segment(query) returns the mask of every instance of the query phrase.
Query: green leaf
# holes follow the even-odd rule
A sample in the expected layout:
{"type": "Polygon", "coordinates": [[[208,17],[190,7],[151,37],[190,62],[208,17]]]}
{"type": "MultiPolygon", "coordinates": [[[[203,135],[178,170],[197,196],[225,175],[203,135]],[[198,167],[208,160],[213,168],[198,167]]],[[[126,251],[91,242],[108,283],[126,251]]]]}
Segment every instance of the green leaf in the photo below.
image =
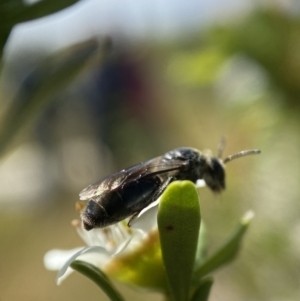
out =
{"type": "Polygon", "coordinates": [[[13,26],[19,23],[43,17],[52,14],[68,7],[79,1],[80,0],[42,0],[36,3],[29,5],[21,0],[0,0],[0,18],[1,22],[0,35],[0,53],[1,53],[13,26]]]}
{"type": "Polygon", "coordinates": [[[201,266],[202,263],[206,260],[207,256],[207,246],[208,242],[207,235],[207,231],[205,223],[202,220],[199,234],[198,243],[195,260],[194,269],[196,269],[201,266]]]}
{"type": "Polygon", "coordinates": [[[158,215],[158,226],[161,246],[162,256],[165,267],[172,299],[176,301],[186,301],[188,297],[194,264],[200,225],[200,207],[198,195],[196,188],[192,182],[188,181],[177,181],[170,184],[162,196],[160,201],[158,215]]]}
{"type": "Polygon", "coordinates": [[[112,301],[124,301],[124,299],[120,293],[115,289],[108,278],[102,271],[91,264],[82,261],[76,260],[71,263],[71,268],[77,271],[85,276],[91,280],[101,288],[106,294],[110,299],[112,301]]]}
{"type": "Polygon", "coordinates": [[[195,291],[192,298],[191,297],[191,301],[207,301],[209,296],[210,291],[213,283],[213,279],[211,278],[204,278],[206,279],[202,279],[199,285],[195,291]]]}
{"type": "Polygon", "coordinates": [[[252,211],[247,212],[234,232],[221,248],[213,255],[206,260],[194,273],[194,280],[197,281],[221,266],[222,266],[232,261],[236,256],[239,250],[242,239],[248,227],[250,222],[254,215],[252,211]]]}
{"type": "Polygon", "coordinates": [[[12,140],[21,129],[23,130],[25,125],[34,120],[35,115],[47,104],[58,91],[66,87],[84,68],[93,56],[97,49],[98,45],[95,41],[89,41],[88,43],[84,43],[77,45],[77,48],[69,49],[66,55],[65,52],[60,52],[47,61],[42,64],[31,73],[23,84],[20,91],[12,102],[11,106],[7,112],[5,117],[0,126],[0,157],[8,147],[12,140]]]}

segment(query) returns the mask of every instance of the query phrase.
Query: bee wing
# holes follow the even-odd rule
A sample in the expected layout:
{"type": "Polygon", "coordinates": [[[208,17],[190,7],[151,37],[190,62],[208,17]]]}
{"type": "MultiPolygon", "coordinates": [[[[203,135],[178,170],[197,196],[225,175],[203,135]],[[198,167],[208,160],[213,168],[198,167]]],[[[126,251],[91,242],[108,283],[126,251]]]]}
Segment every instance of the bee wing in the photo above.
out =
{"type": "Polygon", "coordinates": [[[79,196],[81,200],[85,200],[102,195],[113,190],[117,189],[123,185],[128,183],[133,182],[139,179],[152,176],[157,174],[170,173],[170,177],[172,174],[172,170],[174,174],[180,169],[184,168],[187,164],[187,162],[183,160],[174,160],[170,161],[161,156],[139,164],[133,166],[129,168],[113,174],[106,177],[99,181],[95,183],[90,185],[80,192],[79,196]]]}

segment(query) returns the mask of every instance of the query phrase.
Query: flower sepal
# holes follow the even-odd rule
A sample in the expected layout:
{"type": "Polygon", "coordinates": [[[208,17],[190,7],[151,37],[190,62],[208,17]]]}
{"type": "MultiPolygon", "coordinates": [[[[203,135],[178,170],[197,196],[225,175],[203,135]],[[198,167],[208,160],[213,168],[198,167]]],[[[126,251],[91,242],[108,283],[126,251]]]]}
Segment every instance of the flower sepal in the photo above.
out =
{"type": "Polygon", "coordinates": [[[104,291],[111,301],[123,301],[125,300],[119,292],[117,291],[108,278],[105,273],[103,273],[100,269],[89,263],[83,261],[75,260],[70,265],[72,269],[82,274],[91,280],[104,291]]]}

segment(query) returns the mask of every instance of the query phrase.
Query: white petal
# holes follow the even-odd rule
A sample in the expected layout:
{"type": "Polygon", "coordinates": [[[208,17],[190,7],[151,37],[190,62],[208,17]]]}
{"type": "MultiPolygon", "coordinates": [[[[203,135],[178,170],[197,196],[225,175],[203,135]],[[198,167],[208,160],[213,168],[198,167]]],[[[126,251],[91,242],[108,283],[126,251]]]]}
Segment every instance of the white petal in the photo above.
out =
{"type": "Polygon", "coordinates": [[[62,250],[54,249],[47,252],[44,256],[44,266],[49,270],[58,270],[62,268],[62,267],[68,260],[70,258],[79,251],[83,249],[85,247],[74,248],[76,249],[66,250],[62,250]]]}
{"type": "Polygon", "coordinates": [[[158,206],[160,199],[160,197],[158,200],[152,203],[147,207],[142,210],[139,214],[136,219],[132,221],[131,228],[134,229],[139,230],[145,233],[147,233],[154,229],[153,228],[157,227],[157,218],[158,206]]]}
{"type": "Polygon", "coordinates": [[[61,284],[63,280],[65,280],[72,272],[73,274],[73,268],[72,270],[69,266],[63,275],[61,275],[58,279],[58,275],[56,279],[56,284],[59,285],[61,284]]]}
{"type": "Polygon", "coordinates": [[[100,266],[106,264],[108,259],[111,254],[106,251],[103,247],[98,246],[95,246],[91,247],[83,248],[71,256],[64,264],[59,271],[57,276],[56,281],[58,285],[64,280],[69,273],[70,268],[69,267],[72,262],[76,259],[79,259],[90,263],[96,266],[102,267],[100,266]],[[90,252],[89,256],[86,255],[90,252]],[[94,253],[94,255],[91,254],[94,253]]]}

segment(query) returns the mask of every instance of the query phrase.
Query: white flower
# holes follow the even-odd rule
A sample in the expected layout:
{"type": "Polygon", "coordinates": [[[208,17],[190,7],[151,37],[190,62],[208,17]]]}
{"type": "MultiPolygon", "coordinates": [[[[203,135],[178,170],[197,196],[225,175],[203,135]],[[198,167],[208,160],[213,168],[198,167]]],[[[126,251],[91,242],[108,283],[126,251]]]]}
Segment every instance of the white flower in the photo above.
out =
{"type": "Polygon", "coordinates": [[[108,266],[119,255],[123,256],[129,254],[140,246],[149,236],[152,231],[155,231],[156,226],[156,218],[159,199],[158,200],[143,210],[135,220],[133,220],[130,229],[127,225],[127,221],[123,221],[109,227],[104,228],[94,229],[87,231],[84,229],[81,222],[77,220],[72,223],[82,240],[86,243],[87,247],[81,247],[70,250],[60,250],[56,249],[48,251],[44,257],[44,265],[49,270],[59,270],[56,281],[59,285],[72,271],[70,264],[76,259],[90,263],[105,271],[105,267],[108,266]]]}

